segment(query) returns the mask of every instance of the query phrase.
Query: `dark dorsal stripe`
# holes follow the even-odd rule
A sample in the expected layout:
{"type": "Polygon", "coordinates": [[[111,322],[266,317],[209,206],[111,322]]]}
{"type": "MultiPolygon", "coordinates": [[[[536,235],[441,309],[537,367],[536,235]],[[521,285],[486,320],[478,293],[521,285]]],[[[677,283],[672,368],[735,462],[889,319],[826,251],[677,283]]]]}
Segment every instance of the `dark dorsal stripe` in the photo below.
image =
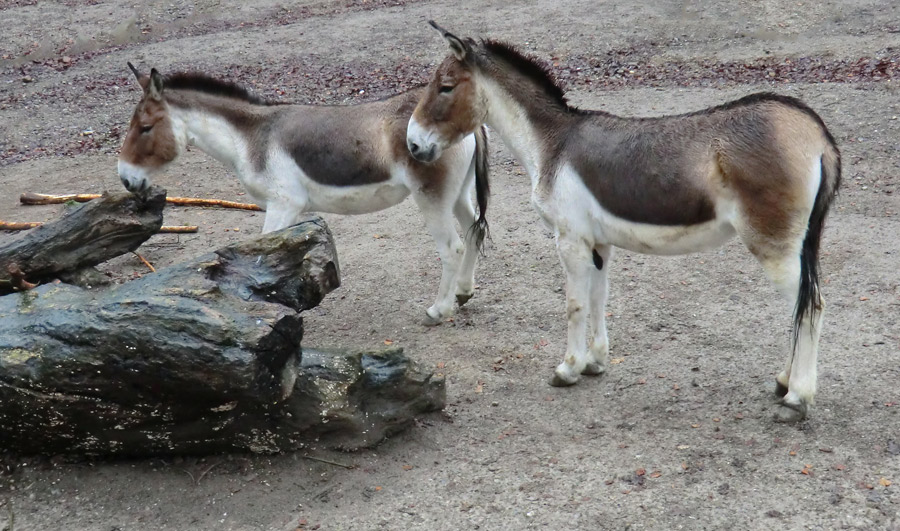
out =
{"type": "Polygon", "coordinates": [[[276,105],[277,103],[266,100],[252,93],[245,88],[237,84],[220,80],[204,74],[195,72],[178,72],[165,77],[164,85],[165,89],[182,90],[192,90],[212,95],[237,99],[255,105],[276,105]]]}

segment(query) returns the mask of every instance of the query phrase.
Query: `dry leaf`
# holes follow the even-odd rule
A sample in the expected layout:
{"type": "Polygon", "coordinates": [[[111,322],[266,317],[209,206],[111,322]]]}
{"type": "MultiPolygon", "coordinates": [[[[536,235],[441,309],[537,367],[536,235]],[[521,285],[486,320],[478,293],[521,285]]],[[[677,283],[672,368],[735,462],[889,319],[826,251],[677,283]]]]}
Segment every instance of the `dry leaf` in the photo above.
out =
{"type": "Polygon", "coordinates": [[[715,422],[720,422],[721,419],[717,417],[712,419],[714,423],[715,422]]]}
{"type": "Polygon", "coordinates": [[[682,462],[681,465],[682,469],[684,470],[688,470],[689,466],[686,462],[682,462]]]}
{"type": "Polygon", "coordinates": [[[638,379],[637,384],[642,385],[646,384],[646,380],[642,378],[640,379],[638,379]]]}
{"type": "Polygon", "coordinates": [[[869,298],[865,296],[862,296],[860,297],[859,298],[860,301],[865,301],[869,300],[869,298]]]}
{"type": "Polygon", "coordinates": [[[389,339],[385,339],[384,342],[385,345],[392,345],[393,343],[393,341],[389,339]]]}
{"type": "Polygon", "coordinates": [[[640,468],[636,470],[635,473],[637,476],[644,476],[646,472],[647,471],[643,468],[640,468]]]}
{"type": "Polygon", "coordinates": [[[789,450],[789,455],[792,456],[796,456],[797,454],[797,452],[793,450],[791,450],[790,452],[789,450]]]}
{"type": "Polygon", "coordinates": [[[376,486],[375,489],[376,493],[378,491],[380,491],[384,488],[380,486],[376,486]]]}
{"type": "Polygon", "coordinates": [[[408,471],[413,469],[413,466],[407,464],[402,466],[403,470],[404,470],[408,471]]]}
{"type": "Polygon", "coordinates": [[[445,363],[443,362],[438,362],[437,367],[439,369],[444,369],[445,367],[445,363]]]}
{"type": "Polygon", "coordinates": [[[846,470],[846,465],[842,464],[836,464],[834,468],[835,468],[835,470],[841,471],[846,470]]]}
{"type": "Polygon", "coordinates": [[[478,381],[475,389],[475,393],[482,393],[483,389],[483,382],[479,381],[478,381]]]}
{"type": "Polygon", "coordinates": [[[655,471],[649,475],[652,478],[658,478],[662,476],[661,472],[657,471],[655,471]]]}
{"type": "Polygon", "coordinates": [[[891,481],[883,477],[879,480],[879,484],[884,487],[889,487],[892,483],[891,481]]]}
{"type": "Polygon", "coordinates": [[[691,424],[691,427],[696,429],[700,427],[700,424],[691,424]]]}
{"type": "Polygon", "coordinates": [[[625,358],[623,357],[619,358],[612,358],[610,361],[611,364],[619,364],[625,361],[625,358]]]}

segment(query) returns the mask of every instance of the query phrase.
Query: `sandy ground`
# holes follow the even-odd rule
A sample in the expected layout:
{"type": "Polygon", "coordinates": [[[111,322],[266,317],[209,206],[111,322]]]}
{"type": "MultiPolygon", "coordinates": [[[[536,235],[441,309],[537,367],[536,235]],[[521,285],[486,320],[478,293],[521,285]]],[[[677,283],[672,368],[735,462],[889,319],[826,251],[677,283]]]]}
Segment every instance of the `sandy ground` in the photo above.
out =
{"type": "MultiPolygon", "coordinates": [[[[305,102],[349,103],[383,96],[425,80],[446,46],[424,21],[432,17],[458,34],[506,39],[550,63],[577,105],[623,114],[650,115],[697,110],[762,89],[801,97],[822,115],[843,149],[844,185],[824,234],[822,267],[828,306],[819,362],[819,393],[810,420],[792,427],[772,422],[773,383],[789,344],[790,310],[764,278],[761,269],[737,242],[713,252],[679,257],[655,257],[619,252],[611,267],[610,334],[614,359],[609,375],[562,390],[546,384],[565,347],[563,278],[550,235],[530,207],[528,179],[499,140],[493,146],[492,242],[477,271],[477,294],[454,320],[432,329],[417,324],[437,287],[440,263],[414,204],[359,217],[326,216],[338,242],[344,285],[306,316],[307,345],[371,347],[389,340],[448,378],[448,407],[373,450],[342,454],[314,448],[307,455],[352,465],[351,470],[293,455],[157,459],[114,463],[6,456],[0,475],[0,528],[89,530],[629,529],[900,529],[900,276],[900,117],[900,5],[890,0],[652,2],[411,0],[255,2],[126,1],[0,1],[0,220],[52,220],[63,207],[20,207],[20,192],[96,192],[120,187],[114,168],[122,131],[139,96],[124,62],[167,70],[196,69],[240,81],[268,98],[305,102]]],[[[165,222],[198,224],[199,235],[154,237],[140,252],[159,267],[257,233],[263,224],[259,213],[173,208],[165,222]]],[[[173,195],[246,199],[237,180],[206,155],[193,150],[157,181],[173,195]]],[[[117,280],[147,272],[137,259],[128,255],[103,266],[117,280]]]]}

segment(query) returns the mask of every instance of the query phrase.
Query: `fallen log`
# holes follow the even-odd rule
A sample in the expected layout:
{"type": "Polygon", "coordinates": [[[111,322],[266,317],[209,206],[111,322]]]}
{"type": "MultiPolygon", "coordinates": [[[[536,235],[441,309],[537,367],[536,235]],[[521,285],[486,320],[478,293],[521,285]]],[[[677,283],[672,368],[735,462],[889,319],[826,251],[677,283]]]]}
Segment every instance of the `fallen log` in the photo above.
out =
{"type": "Polygon", "coordinates": [[[137,456],[176,454],[207,454],[226,451],[278,452],[317,444],[346,450],[370,445],[410,422],[414,414],[443,407],[445,382],[416,366],[398,350],[383,352],[300,351],[304,323],[298,312],[313,307],[340,282],[332,236],[322,220],[316,217],[292,227],[257,237],[107,290],[86,290],[63,284],[43,285],[26,292],[0,297],[0,448],[25,453],[137,456]]]}
{"type": "MultiPolygon", "coordinates": [[[[264,210],[258,205],[249,203],[243,203],[218,199],[177,197],[167,197],[166,202],[173,205],[182,206],[219,207],[225,208],[238,209],[256,211],[264,210]]],[[[101,197],[101,194],[80,194],[52,195],[29,192],[25,192],[20,197],[20,202],[24,205],[37,205],[60,204],[71,201],[80,202],[87,202],[101,197]]]]}
{"type": "Polygon", "coordinates": [[[61,273],[74,271],[96,265],[119,255],[133,251],[160,229],[166,191],[157,187],[152,187],[145,196],[137,196],[127,193],[107,195],[100,199],[71,209],[59,219],[39,226],[23,237],[0,247],[0,295],[14,290],[14,278],[9,269],[14,265],[23,278],[32,283],[53,279],[61,273]]]}

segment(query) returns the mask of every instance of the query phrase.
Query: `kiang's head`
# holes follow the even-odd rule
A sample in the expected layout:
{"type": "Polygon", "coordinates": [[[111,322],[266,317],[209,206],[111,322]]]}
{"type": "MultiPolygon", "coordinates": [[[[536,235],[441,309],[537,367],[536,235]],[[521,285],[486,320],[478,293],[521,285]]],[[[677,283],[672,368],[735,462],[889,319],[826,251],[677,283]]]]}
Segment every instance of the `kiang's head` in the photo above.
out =
{"type": "Polygon", "coordinates": [[[164,97],[164,79],[154,67],[148,75],[141,75],[132,64],[128,63],[143,91],[142,97],[135,109],[127,131],[118,161],[118,174],[126,189],[132,192],[142,192],[150,186],[150,178],[174,160],[185,146],[180,145],[174,131],[168,105],[164,97]]]}
{"type": "Polygon", "coordinates": [[[470,39],[460,39],[431,21],[431,25],[440,32],[449,45],[451,53],[439,66],[409,121],[407,133],[407,145],[412,156],[422,162],[431,162],[439,158],[442,151],[476,130],[484,121],[487,109],[476,84],[476,69],[475,42],[470,39]]]}

